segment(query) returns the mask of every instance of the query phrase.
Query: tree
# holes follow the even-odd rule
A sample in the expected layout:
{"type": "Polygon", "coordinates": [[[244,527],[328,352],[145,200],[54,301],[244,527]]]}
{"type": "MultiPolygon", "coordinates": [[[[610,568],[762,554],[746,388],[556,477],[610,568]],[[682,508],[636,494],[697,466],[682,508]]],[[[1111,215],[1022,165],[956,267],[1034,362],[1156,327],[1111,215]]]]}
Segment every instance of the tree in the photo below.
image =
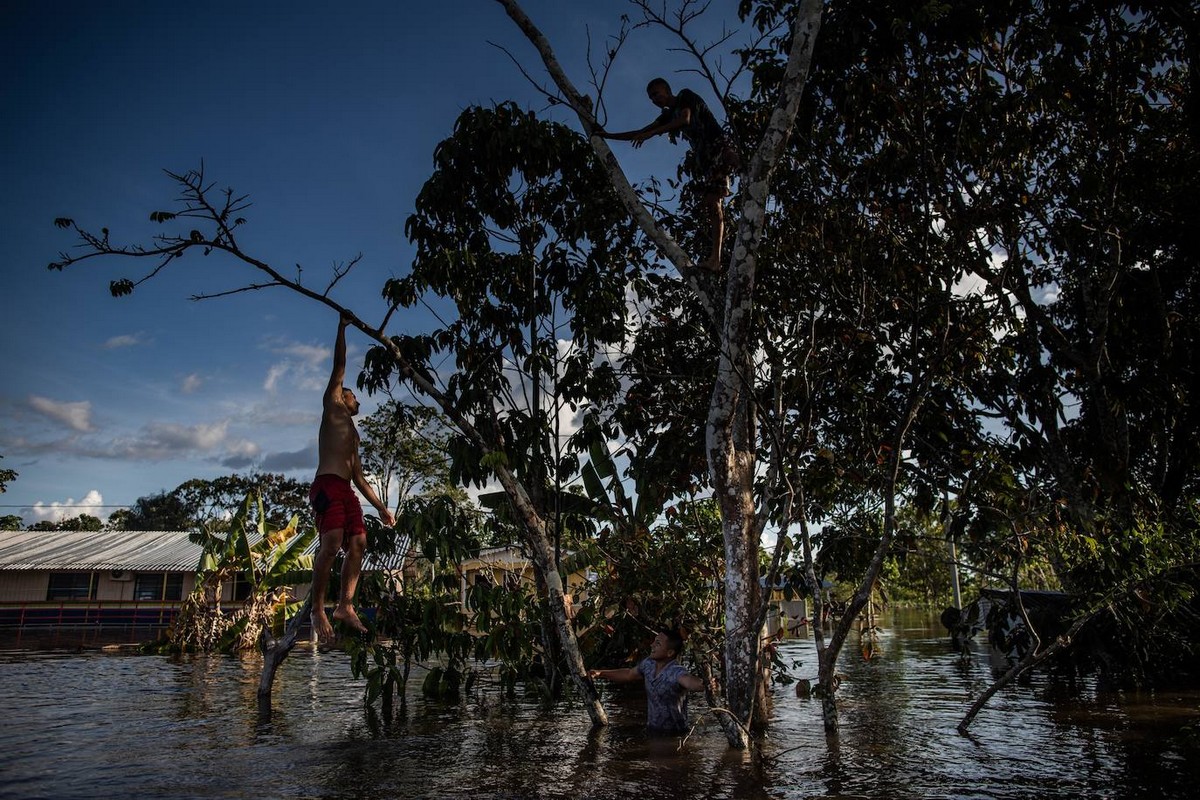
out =
{"type": "MultiPolygon", "coordinates": [[[[1171,608],[1188,589],[1185,565],[1196,561],[1195,519],[1188,505],[1196,480],[1195,418],[1179,404],[1194,394],[1193,366],[1176,348],[1193,339],[1195,239],[1189,235],[1195,187],[1177,179],[1195,168],[1196,101],[1193,62],[1197,9],[1186,4],[1066,3],[1018,3],[912,7],[909,13],[885,4],[827,19],[818,80],[813,87],[814,140],[827,143],[820,163],[834,165],[828,177],[859,188],[879,204],[868,211],[910,248],[931,237],[956,258],[959,276],[977,279],[991,308],[993,345],[968,349],[953,397],[978,422],[927,428],[947,446],[940,466],[932,451],[915,465],[956,496],[964,533],[995,556],[991,570],[1011,574],[1032,556],[1050,559],[1062,584],[1085,599],[1082,608],[1111,603],[1114,586],[1127,594],[1115,607],[1141,608],[1130,593],[1135,585],[1158,596],[1154,608],[1171,608]]],[[[1155,645],[1147,641],[1123,651],[1152,653],[1155,645]]],[[[1143,619],[1128,630],[1149,631],[1143,619]]]]}
{"type": "Polygon", "coordinates": [[[155,494],[140,497],[125,514],[115,514],[109,516],[109,525],[120,530],[166,531],[184,531],[194,529],[196,521],[183,501],[171,493],[161,491],[155,494]]]}
{"type": "Polygon", "coordinates": [[[316,529],[310,526],[299,528],[296,516],[283,528],[269,524],[260,496],[247,495],[224,536],[193,534],[194,539],[204,547],[197,568],[195,588],[182,605],[178,616],[168,632],[165,647],[175,651],[232,652],[254,647],[265,629],[280,628],[299,604],[290,602],[290,587],[306,579],[311,580],[312,556],[304,554],[316,537],[316,529]],[[219,602],[222,584],[240,576],[251,588],[240,608],[230,614],[224,613],[219,602]]]}
{"type": "MultiPolygon", "coordinates": [[[[291,517],[297,516],[302,527],[312,527],[313,521],[308,496],[309,484],[277,473],[253,473],[244,475],[236,474],[209,479],[192,479],[177,486],[170,494],[178,500],[194,527],[202,527],[209,530],[227,530],[232,519],[242,508],[246,496],[253,494],[261,499],[261,508],[269,510],[273,518],[267,521],[275,526],[284,526],[291,517]]],[[[251,524],[258,524],[253,517],[260,506],[251,505],[251,524]]]]}
{"type": "Polygon", "coordinates": [[[605,357],[606,348],[618,346],[625,334],[625,287],[639,262],[640,238],[613,193],[603,190],[602,169],[580,138],[562,125],[544,122],[508,103],[492,109],[470,108],[459,117],[453,134],[437,146],[434,173],[421,190],[405,231],[418,249],[412,275],[389,282],[384,292],[394,303],[411,305],[427,292],[453,301],[455,314],[447,326],[424,336],[402,338],[388,351],[378,348],[369,354],[364,378],[368,387],[379,388],[403,365],[429,380],[412,380],[417,393],[433,399],[459,431],[450,443],[451,477],[456,483],[482,485],[494,475],[504,488],[514,525],[534,563],[548,616],[544,646],[547,662],[563,660],[596,725],[607,721],[586,671],[568,616],[560,560],[565,544],[558,487],[579,469],[558,432],[564,409],[609,399],[617,389],[616,377],[605,357]],[[433,385],[435,357],[452,353],[456,369],[441,385],[433,385]]]}
{"type": "Polygon", "coordinates": [[[0,530],[11,531],[17,531],[21,529],[23,522],[22,518],[18,515],[9,514],[0,516],[0,530]]]}
{"type": "Polygon", "coordinates": [[[374,483],[376,491],[382,499],[391,496],[394,484],[396,492],[393,508],[398,512],[404,501],[415,494],[447,490],[451,487],[448,451],[450,432],[435,410],[419,405],[403,404],[394,399],[390,399],[360,422],[361,456],[364,471],[374,483]]]}
{"type": "MultiPolygon", "coordinates": [[[[16,479],[18,475],[16,471],[6,468],[4,469],[0,469],[0,494],[5,493],[7,490],[8,483],[16,479]]],[[[4,458],[1,455],[0,458],[4,458]]]]}
{"type": "Polygon", "coordinates": [[[100,517],[93,517],[88,513],[83,513],[77,517],[73,517],[61,519],[54,530],[100,530],[104,527],[100,521],[100,517]]]}
{"type": "MultiPolygon", "coordinates": [[[[770,194],[771,174],[787,142],[799,105],[820,24],[821,2],[810,0],[794,8],[784,50],[786,62],[773,109],[757,130],[752,155],[741,181],[740,214],[726,276],[724,307],[718,312],[712,308],[708,291],[697,288],[697,298],[707,309],[716,334],[718,360],[705,429],[706,455],[714,492],[721,506],[725,553],[725,691],[735,724],[725,727],[731,746],[746,747],[745,729],[753,720],[760,689],[762,653],[756,621],[763,609],[759,594],[758,551],[765,515],[759,515],[752,484],[757,466],[752,352],[755,280],[770,194]]],[[[695,264],[654,220],[649,209],[630,185],[604,139],[594,135],[589,139],[627,210],[666,259],[695,287],[699,287],[695,264]]],[[[582,95],[563,71],[546,39],[514,0],[499,0],[521,31],[534,44],[563,101],[575,114],[586,132],[598,129],[593,103],[582,95]]]]}

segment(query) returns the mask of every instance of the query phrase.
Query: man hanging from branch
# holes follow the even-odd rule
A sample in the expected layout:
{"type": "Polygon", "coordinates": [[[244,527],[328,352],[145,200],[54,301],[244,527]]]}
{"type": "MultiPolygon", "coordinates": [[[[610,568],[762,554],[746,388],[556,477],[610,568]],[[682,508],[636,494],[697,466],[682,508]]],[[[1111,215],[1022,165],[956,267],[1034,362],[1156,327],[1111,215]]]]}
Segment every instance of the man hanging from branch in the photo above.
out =
{"type": "Polygon", "coordinates": [[[340,319],[335,345],[332,372],[323,399],[323,411],[318,437],[319,461],[310,496],[320,536],[320,546],[313,565],[312,599],[312,626],[320,642],[329,643],[334,635],[331,623],[325,612],[324,601],[331,567],[339,549],[344,552],[339,599],[332,616],[334,620],[362,634],[367,630],[358,616],[353,605],[366,545],[366,534],[362,509],[351,485],[356,486],[377,511],[385,526],[394,526],[394,515],[379,498],[364,476],[359,453],[359,436],[352,419],[359,412],[359,403],[353,391],[343,386],[346,364],[345,330],[350,321],[344,313],[340,319]]]}
{"type": "Polygon", "coordinates": [[[599,129],[594,132],[603,138],[632,142],[636,149],[651,137],[667,134],[673,144],[681,134],[691,147],[684,160],[683,171],[690,178],[687,190],[695,195],[701,213],[708,223],[712,249],[700,266],[716,273],[721,270],[721,253],[724,230],[724,200],[730,193],[730,177],[740,166],[740,160],[733,142],[700,96],[686,88],[674,95],[666,79],[659,77],[648,82],[647,91],[650,100],[663,111],[653,122],[638,130],[612,133],[599,129]]]}

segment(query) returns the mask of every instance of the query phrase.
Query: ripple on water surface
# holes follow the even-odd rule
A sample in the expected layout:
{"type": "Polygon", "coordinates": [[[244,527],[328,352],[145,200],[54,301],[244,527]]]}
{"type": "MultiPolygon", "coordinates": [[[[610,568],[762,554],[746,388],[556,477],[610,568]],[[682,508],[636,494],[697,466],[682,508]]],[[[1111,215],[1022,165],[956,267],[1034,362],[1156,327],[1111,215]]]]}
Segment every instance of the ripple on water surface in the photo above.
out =
{"type": "MultiPolygon", "coordinates": [[[[411,685],[408,715],[388,723],[362,709],[363,682],[351,679],[345,656],[299,649],[280,667],[270,717],[259,717],[255,695],[261,663],[251,658],[134,656],[92,651],[74,654],[0,653],[0,686],[7,711],[0,732],[0,797],[180,797],[229,798],[540,797],[585,798],[774,797],[1189,797],[1200,776],[1200,696],[1188,693],[1098,696],[1086,685],[1071,694],[1036,680],[998,693],[964,738],[954,731],[972,701],[987,686],[992,673],[980,657],[965,665],[950,653],[936,623],[922,615],[898,613],[881,630],[876,656],[867,662],[857,644],[845,648],[839,697],[841,735],[832,743],[824,736],[818,701],[798,699],[790,686],[776,686],[772,724],[755,757],[731,751],[699,698],[693,698],[692,717],[701,724],[686,742],[646,735],[640,686],[604,688],[612,725],[594,733],[582,708],[568,702],[549,709],[532,700],[505,701],[488,690],[455,706],[423,701],[411,685]]],[[[784,663],[800,662],[796,676],[816,677],[812,639],[796,639],[780,645],[784,663]]]]}

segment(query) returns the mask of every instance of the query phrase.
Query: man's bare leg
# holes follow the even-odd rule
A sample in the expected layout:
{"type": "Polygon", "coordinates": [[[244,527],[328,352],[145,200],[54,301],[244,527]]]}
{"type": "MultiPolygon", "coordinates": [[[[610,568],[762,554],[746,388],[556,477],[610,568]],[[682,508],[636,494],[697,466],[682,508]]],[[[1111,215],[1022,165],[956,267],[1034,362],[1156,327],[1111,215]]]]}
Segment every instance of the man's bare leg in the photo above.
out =
{"type": "Polygon", "coordinates": [[[346,625],[362,633],[366,633],[367,629],[360,620],[353,605],[365,550],[366,535],[356,535],[349,539],[341,573],[341,590],[338,604],[333,613],[333,619],[346,625]]]}
{"type": "Polygon", "coordinates": [[[712,249],[708,258],[702,265],[704,269],[713,272],[721,272],[721,254],[723,239],[724,227],[723,198],[717,195],[710,194],[704,196],[703,202],[706,208],[706,215],[709,221],[712,249]]]}
{"type": "Polygon", "coordinates": [[[338,551],[341,547],[342,529],[333,529],[321,534],[321,544],[313,562],[313,579],[310,592],[312,599],[311,623],[320,643],[330,643],[334,637],[332,626],[325,612],[324,604],[330,572],[338,551]]]}

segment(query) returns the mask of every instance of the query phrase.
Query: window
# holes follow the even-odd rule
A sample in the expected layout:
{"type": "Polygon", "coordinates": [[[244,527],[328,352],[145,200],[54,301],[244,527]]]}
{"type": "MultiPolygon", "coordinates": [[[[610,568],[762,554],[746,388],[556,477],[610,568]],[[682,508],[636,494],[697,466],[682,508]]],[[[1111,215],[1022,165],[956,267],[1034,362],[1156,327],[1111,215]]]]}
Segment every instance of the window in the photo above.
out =
{"type": "Polygon", "coordinates": [[[182,599],[183,573],[140,573],[135,576],[133,597],[134,601],[178,601],[182,599]]]}
{"type": "Polygon", "coordinates": [[[92,572],[69,572],[67,573],[50,573],[49,578],[47,596],[47,601],[60,600],[94,599],[96,595],[96,587],[97,583],[92,572]]]}
{"type": "Polygon", "coordinates": [[[234,576],[231,599],[234,601],[242,601],[251,597],[253,587],[251,583],[247,581],[241,572],[234,576]]]}
{"type": "Polygon", "coordinates": [[[183,598],[183,593],[184,573],[169,573],[165,575],[163,600],[168,601],[181,601],[183,598]]]}

